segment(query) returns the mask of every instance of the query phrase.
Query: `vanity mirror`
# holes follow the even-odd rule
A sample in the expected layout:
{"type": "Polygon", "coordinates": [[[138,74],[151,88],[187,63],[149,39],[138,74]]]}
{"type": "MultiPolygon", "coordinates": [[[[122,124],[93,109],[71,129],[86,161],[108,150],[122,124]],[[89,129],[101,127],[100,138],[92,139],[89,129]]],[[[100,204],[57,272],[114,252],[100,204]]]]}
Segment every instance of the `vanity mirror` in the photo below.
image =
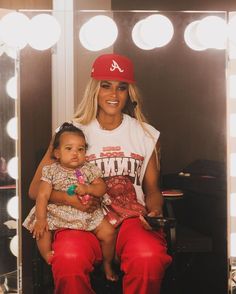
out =
{"type": "MultiPolygon", "coordinates": [[[[0,38],[0,293],[17,293],[20,286],[20,270],[21,262],[20,253],[18,249],[18,241],[20,234],[20,229],[18,226],[19,215],[18,210],[19,187],[18,178],[18,156],[19,152],[18,137],[18,103],[17,80],[18,73],[17,69],[19,64],[17,59],[18,53],[15,49],[5,43],[3,38],[0,38]]],[[[9,11],[0,9],[0,22],[9,11]]],[[[1,31],[2,33],[2,24],[1,26],[1,31]]]]}
{"type": "MultiPolygon", "coordinates": [[[[186,29],[192,22],[201,20],[208,16],[218,17],[223,20],[227,19],[226,12],[177,12],[141,11],[54,11],[53,13],[61,25],[62,33],[56,46],[45,51],[39,51],[28,46],[21,50],[21,122],[22,142],[21,157],[28,167],[22,167],[21,186],[22,220],[28,213],[33,204],[27,197],[28,186],[39,161],[50,140],[51,132],[63,121],[71,118],[85,87],[93,60],[100,54],[114,52],[126,55],[134,61],[136,72],[136,78],[142,94],[144,110],[149,120],[161,133],[161,151],[162,183],[164,188],[177,188],[184,190],[184,200],[174,205],[178,221],[212,240],[212,249],[208,252],[190,252],[179,259],[180,276],[177,285],[179,293],[215,293],[222,294],[227,293],[228,283],[227,234],[227,175],[226,171],[227,155],[226,115],[227,111],[226,84],[227,49],[201,48],[198,42],[193,50],[186,42],[186,29]],[[132,37],[132,30],[136,24],[152,15],[162,14],[172,23],[173,34],[164,46],[157,45],[152,38],[141,42],[142,49],[134,43],[134,32],[132,37]],[[99,15],[109,17],[115,22],[115,32],[113,43],[108,44],[106,48],[85,48],[82,42],[83,38],[91,45],[92,41],[85,36],[89,29],[81,31],[82,26],[92,18],[99,15]],[[149,45],[155,47],[150,50],[149,45]],[[28,68],[34,71],[29,73],[28,68]]],[[[33,273],[35,262],[35,247],[30,235],[23,231],[22,237],[23,275],[23,293],[33,293],[37,287],[33,273]]],[[[29,17],[45,12],[40,11],[25,11],[29,17]]],[[[135,34],[143,33],[148,29],[139,27],[135,34]]],[[[3,78],[1,65],[1,84],[11,76],[3,78]]],[[[101,35],[105,35],[105,27],[99,30],[101,35]]],[[[14,107],[7,102],[6,109],[14,107]]],[[[6,148],[14,153],[14,147],[6,148]]],[[[15,64],[9,57],[14,70],[15,64]]],[[[2,94],[6,101],[10,98],[2,94]]],[[[5,132],[3,138],[8,141],[5,132]]],[[[4,143],[4,150],[9,143],[4,143]]]]}

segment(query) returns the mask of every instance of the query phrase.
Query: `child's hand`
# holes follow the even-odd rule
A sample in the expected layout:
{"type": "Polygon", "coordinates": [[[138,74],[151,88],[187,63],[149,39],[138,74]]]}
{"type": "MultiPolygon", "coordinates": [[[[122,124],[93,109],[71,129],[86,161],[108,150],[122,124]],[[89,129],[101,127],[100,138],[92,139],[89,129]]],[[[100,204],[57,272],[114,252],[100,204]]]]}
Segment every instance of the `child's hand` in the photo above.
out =
{"type": "Polygon", "coordinates": [[[78,195],[82,196],[86,194],[88,194],[88,185],[86,184],[78,184],[75,190],[75,193],[78,195]]]}
{"type": "Polygon", "coordinates": [[[33,234],[33,238],[37,238],[35,239],[38,240],[42,237],[43,237],[44,232],[49,230],[47,220],[45,219],[39,219],[41,220],[36,220],[36,221],[33,228],[31,232],[33,234]]]}

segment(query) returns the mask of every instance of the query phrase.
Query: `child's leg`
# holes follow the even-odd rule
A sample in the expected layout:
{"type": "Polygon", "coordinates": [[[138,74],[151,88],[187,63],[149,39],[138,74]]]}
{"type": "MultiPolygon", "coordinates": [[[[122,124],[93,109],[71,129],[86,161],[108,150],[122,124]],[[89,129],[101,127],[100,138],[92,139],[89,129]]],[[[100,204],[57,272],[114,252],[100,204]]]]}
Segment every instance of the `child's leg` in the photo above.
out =
{"type": "Polygon", "coordinates": [[[116,274],[114,272],[112,268],[112,261],[114,257],[115,250],[116,236],[116,232],[113,226],[105,219],[101,222],[101,223],[93,232],[99,240],[100,241],[103,255],[103,261],[104,269],[106,276],[107,279],[112,281],[116,281],[118,278],[116,274]]]}
{"type": "Polygon", "coordinates": [[[48,231],[46,232],[44,232],[43,237],[36,241],[37,243],[37,245],[41,255],[45,260],[50,265],[53,254],[53,252],[51,247],[52,237],[52,232],[48,231]]]}

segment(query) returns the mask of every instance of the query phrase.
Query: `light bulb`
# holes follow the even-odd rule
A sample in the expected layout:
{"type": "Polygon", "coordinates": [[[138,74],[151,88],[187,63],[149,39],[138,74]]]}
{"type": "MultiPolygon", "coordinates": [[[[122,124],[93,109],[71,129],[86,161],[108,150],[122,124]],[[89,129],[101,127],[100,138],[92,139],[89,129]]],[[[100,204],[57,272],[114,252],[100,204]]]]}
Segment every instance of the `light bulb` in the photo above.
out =
{"type": "Polygon", "coordinates": [[[16,59],[17,57],[17,48],[6,45],[5,45],[4,49],[6,54],[13,59],[16,59]]]}
{"type": "Polygon", "coordinates": [[[98,51],[109,47],[113,45],[113,44],[116,40],[118,35],[118,31],[117,27],[115,23],[110,17],[103,15],[97,15],[99,16],[92,17],[90,20],[83,24],[79,32],[79,38],[82,45],[87,49],[91,51],[98,51]]]}
{"type": "Polygon", "coordinates": [[[18,255],[18,235],[16,235],[11,239],[10,244],[10,251],[11,251],[13,255],[17,257],[18,255]]]}
{"type": "Polygon", "coordinates": [[[6,91],[9,96],[14,99],[17,99],[17,80],[16,76],[12,77],[8,80],[8,81],[6,85],[6,91]]]}
{"type": "Polygon", "coordinates": [[[231,193],[230,196],[230,216],[232,217],[236,217],[236,193],[231,193]]]}
{"type": "Polygon", "coordinates": [[[236,233],[231,233],[230,236],[230,256],[235,257],[236,257],[236,233]]]}
{"type": "Polygon", "coordinates": [[[7,14],[1,19],[0,24],[0,39],[9,46],[21,49],[25,47],[27,43],[28,30],[29,26],[29,20],[27,16],[22,13],[16,12],[12,12],[7,14]]]}
{"type": "Polygon", "coordinates": [[[215,16],[207,16],[200,21],[196,29],[196,32],[198,39],[202,45],[208,48],[221,49],[225,49],[226,47],[227,33],[227,28],[226,21],[223,19],[219,17],[215,16]]]}
{"type": "Polygon", "coordinates": [[[231,115],[230,113],[230,124],[229,122],[230,130],[230,136],[232,137],[236,137],[236,113],[232,113],[231,115]]]}
{"type": "Polygon", "coordinates": [[[234,43],[235,46],[236,44],[236,15],[233,16],[233,17],[229,19],[228,28],[228,36],[230,41],[234,43]]]}
{"type": "Polygon", "coordinates": [[[230,176],[232,177],[236,177],[236,153],[231,153],[230,156],[230,176]]]}
{"type": "Polygon", "coordinates": [[[168,44],[172,38],[174,33],[174,31],[172,23],[167,17],[159,14],[155,14],[148,17],[147,17],[140,28],[140,34],[142,38],[143,42],[151,46],[158,47],[162,47],[168,44]]]}
{"type": "Polygon", "coordinates": [[[155,48],[155,46],[145,43],[140,33],[140,29],[145,20],[145,19],[137,22],[134,26],[132,30],[132,39],[136,46],[140,48],[140,49],[147,50],[151,50],[155,48]]]}
{"type": "Polygon", "coordinates": [[[7,132],[10,137],[15,140],[17,140],[18,136],[17,129],[17,119],[18,118],[14,117],[10,119],[7,124],[7,132]]]}
{"type": "Polygon", "coordinates": [[[60,37],[61,33],[61,29],[60,25],[56,19],[56,18],[48,14],[40,14],[35,16],[30,20],[29,29],[28,42],[31,47],[37,50],[44,50],[48,49],[57,43],[60,37]]]}
{"type": "Polygon", "coordinates": [[[7,211],[10,216],[15,219],[18,219],[18,198],[19,197],[15,196],[13,197],[8,201],[7,206],[7,211]]]}
{"type": "Polygon", "coordinates": [[[233,74],[229,76],[229,96],[231,99],[235,99],[236,97],[236,75],[233,75],[233,74]]]}
{"type": "Polygon", "coordinates": [[[189,23],[185,29],[184,34],[184,39],[188,47],[196,51],[201,51],[206,49],[206,47],[202,45],[197,37],[196,32],[197,27],[200,21],[194,21],[190,23],[189,23]]]}
{"type": "Polygon", "coordinates": [[[14,157],[10,159],[7,164],[7,171],[10,176],[14,179],[18,179],[18,158],[16,157],[14,157]]]}

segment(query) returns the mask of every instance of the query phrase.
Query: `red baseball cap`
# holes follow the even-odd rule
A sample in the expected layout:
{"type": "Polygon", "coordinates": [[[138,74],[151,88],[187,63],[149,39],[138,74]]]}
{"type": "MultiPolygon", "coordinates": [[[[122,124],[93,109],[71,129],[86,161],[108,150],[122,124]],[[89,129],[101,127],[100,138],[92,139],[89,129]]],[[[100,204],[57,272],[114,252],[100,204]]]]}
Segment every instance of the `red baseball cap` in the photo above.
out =
{"type": "Polygon", "coordinates": [[[129,83],[133,83],[135,82],[134,75],[134,70],[132,61],[128,58],[124,56],[116,54],[105,54],[100,56],[94,61],[91,73],[91,77],[97,80],[114,80],[123,81],[129,83]]]}

